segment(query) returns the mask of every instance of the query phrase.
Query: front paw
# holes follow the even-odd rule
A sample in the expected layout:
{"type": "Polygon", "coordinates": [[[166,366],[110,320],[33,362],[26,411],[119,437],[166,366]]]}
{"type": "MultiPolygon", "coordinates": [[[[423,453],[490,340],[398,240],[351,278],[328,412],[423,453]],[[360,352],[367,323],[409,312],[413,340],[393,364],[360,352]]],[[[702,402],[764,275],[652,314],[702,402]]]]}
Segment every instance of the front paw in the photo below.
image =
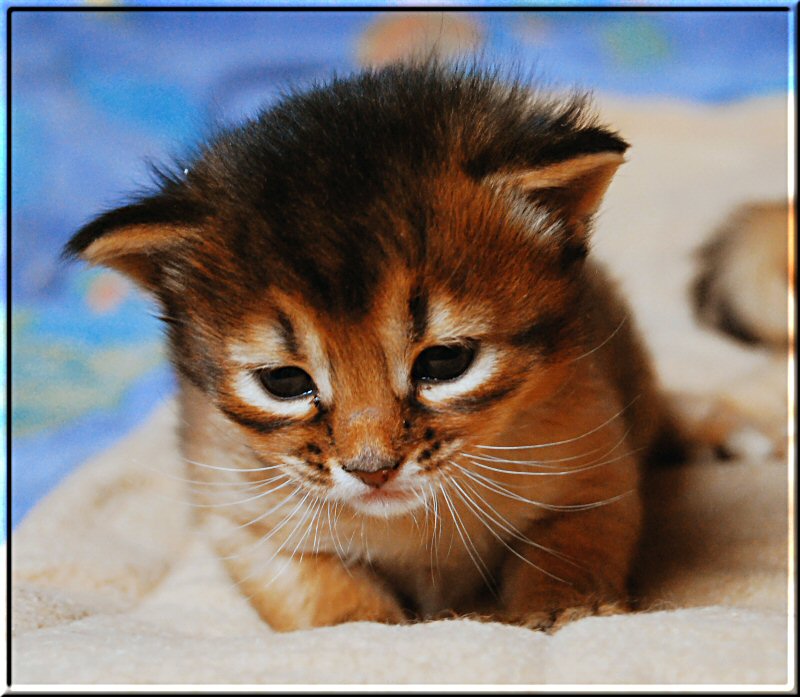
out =
{"type": "Polygon", "coordinates": [[[317,626],[327,626],[359,621],[376,622],[388,624],[402,624],[408,621],[406,614],[392,594],[380,588],[366,588],[362,587],[352,589],[333,598],[327,598],[318,603],[312,625],[317,626]]]}
{"type": "Polygon", "coordinates": [[[552,634],[568,623],[591,616],[607,616],[626,613],[630,611],[629,606],[622,602],[595,602],[573,606],[554,608],[543,610],[519,611],[508,611],[501,613],[497,619],[502,622],[552,634]]]}
{"type": "Polygon", "coordinates": [[[387,624],[405,624],[408,620],[400,606],[387,603],[381,606],[375,605],[359,606],[348,608],[335,608],[330,612],[323,612],[315,618],[314,626],[328,626],[352,622],[375,622],[387,624]]]}

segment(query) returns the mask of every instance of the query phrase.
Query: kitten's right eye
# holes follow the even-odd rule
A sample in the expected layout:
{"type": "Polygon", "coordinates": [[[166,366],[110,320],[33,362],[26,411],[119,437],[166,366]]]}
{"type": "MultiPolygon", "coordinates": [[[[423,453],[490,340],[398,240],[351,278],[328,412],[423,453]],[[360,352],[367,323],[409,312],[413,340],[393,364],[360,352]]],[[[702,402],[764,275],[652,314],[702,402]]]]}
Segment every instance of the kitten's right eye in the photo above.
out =
{"type": "Polygon", "coordinates": [[[469,368],[475,356],[475,345],[471,343],[464,345],[443,345],[430,347],[422,352],[417,358],[412,369],[412,376],[416,381],[433,382],[450,381],[459,377],[469,368]]]}
{"type": "Polygon", "coordinates": [[[292,366],[269,369],[263,369],[258,371],[257,375],[265,390],[273,396],[280,399],[294,399],[315,393],[317,388],[312,379],[303,369],[292,366]]]}

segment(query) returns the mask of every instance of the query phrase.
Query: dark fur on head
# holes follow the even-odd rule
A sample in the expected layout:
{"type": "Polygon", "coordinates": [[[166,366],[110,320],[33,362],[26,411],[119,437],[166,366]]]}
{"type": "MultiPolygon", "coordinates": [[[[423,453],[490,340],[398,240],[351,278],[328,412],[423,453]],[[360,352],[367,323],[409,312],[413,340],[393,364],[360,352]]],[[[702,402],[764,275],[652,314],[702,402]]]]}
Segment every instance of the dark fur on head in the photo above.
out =
{"type": "MultiPolygon", "coordinates": [[[[429,235],[435,180],[453,170],[478,183],[500,173],[533,170],[595,153],[624,153],[628,145],[614,132],[598,125],[583,94],[559,100],[536,94],[519,81],[499,82],[497,74],[474,67],[452,67],[428,62],[422,65],[395,65],[339,79],[290,96],[241,126],[222,131],[200,148],[193,160],[160,177],[160,191],[98,217],[79,231],[67,245],[67,255],[79,256],[108,234],[132,227],[161,226],[160,240],[143,254],[138,249],[103,261],[128,273],[157,295],[171,323],[172,342],[186,341],[175,330],[189,314],[184,298],[214,307],[216,317],[228,316],[233,326],[242,310],[268,286],[297,289],[322,312],[356,319],[367,312],[386,259],[401,259],[411,269],[438,263],[429,235]]],[[[558,242],[556,268],[565,271],[585,256],[586,238],[565,233],[558,242]]],[[[570,206],[569,192],[556,186],[535,191],[530,198],[544,201],[551,210],[570,206]]],[[[484,251],[494,243],[488,229],[473,230],[484,251]]],[[[466,272],[454,275],[454,282],[468,283],[466,272]]]]}
{"type": "MultiPolygon", "coordinates": [[[[464,172],[477,180],[503,169],[534,168],[580,155],[601,152],[624,152],[628,145],[615,133],[598,125],[589,111],[585,95],[575,95],[562,101],[533,95],[528,86],[512,82],[499,91],[496,75],[473,68],[451,69],[441,65],[410,66],[400,64],[341,79],[292,96],[242,126],[223,131],[200,149],[197,159],[169,174],[161,174],[159,193],[105,214],[80,230],[67,245],[68,253],[76,256],[107,231],[129,225],[147,223],[196,223],[225,216],[230,210],[245,211],[265,221],[263,241],[280,259],[295,259],[293,271],[299,278],[305,276],[320,298],[343,307],[363,301],[365,288],[349,288],[352,297],[338,297],[342,268],[363,268],[363,257],[398,248],[420,254],[424,245],[424,201],[406,201],[405,209],[417,238],[398,241],[395,230],[365,229],[357,224],[342,225],[358,210],[365,219],[375,206],[400,191],[407,200],[408,180],[425,179],[456,155],[464,172]],[[324,217],[318,229],[307,229],[315,213],[324,217]],[[328,259],[325,268],[314,270],[319,259],[328,259]]],[[[262,269],[250,269],[256,286],[268,282],[262,269]]],[[[227,232],[236,241],[236,225],[227,232]]]]}

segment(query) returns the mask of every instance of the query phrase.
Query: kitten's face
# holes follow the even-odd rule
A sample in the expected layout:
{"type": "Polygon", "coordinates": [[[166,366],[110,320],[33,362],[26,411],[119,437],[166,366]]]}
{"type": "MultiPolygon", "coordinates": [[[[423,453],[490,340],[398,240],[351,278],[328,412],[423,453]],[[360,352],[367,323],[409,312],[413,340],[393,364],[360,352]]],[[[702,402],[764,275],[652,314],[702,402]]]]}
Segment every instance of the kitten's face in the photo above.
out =
{"type": "Polygon", "coordinates": [[[164,177],[156,194],[106,213],[83,228],[70,242],[67,252],[124,271],[159,299],[168,325],[173,364],[228,419],[229,427],[261,462],[279,467],[311,495],[340,501],[369,514],[400,514],[422,504],[458,448],[491,442],[509,430],[513,419],[564,383],[564,367],[585,348],[576,308],[586,284],[582,262],[590,220],[627,146],[617,135],[597,124],[579,97],[559,102],[537,98],[521,85],[505,86],[481,72],[424,65],[392,67],[342,80],[291,97],[241,127],[220,134],[172,176],[164,177]]]}
{"type": "MultiPolygon", "coordinates": [[[[407,248],[390,256],[376,254],[362,261],[371,266],[365,302],[349,305],[345,299],[322,301],[290,269],[271,269],[281,280],[256,291],[233,288],[224,279],[248,277],[254,260],[227,250],[230,238],[223,234],[214,241],[215,252],[188,251],[173,273],[173,313],[186,318],[172,334],[180,356],[203,356],[216,368],[197,380],[264,466],[278,464],[286,475],[317,497],[345,503],[363,514],[397,515],[423,505],[458,450],[472,444],[488,443],[506,428],[512,414],[550,394],[556,383],[557,368],[571,357],[580,337],[569,310],[576,291],[575,270],[564,266],[550,244],[540,244],[494,190],[453,174],[429,185],[429,196],[417,199],[416,210],[426,209],[427,240],[425,255],[407,248]],[[492,242],[478,255],[471,244],[474,238],[492,242]],[[217,260],[212,271],[202,255],[217,260]],[[415,267],[402,259],[417,257],[415,267]]],[[[378,214],[364,218],[363,227],[411,224],[401,217],[383,218],[378,214]]],[[[342,273],[340,286],[365,277],[362,270],[353,268],[342,273]]],[[[539,233],[555,222],[542,216],[539,233]]]]}

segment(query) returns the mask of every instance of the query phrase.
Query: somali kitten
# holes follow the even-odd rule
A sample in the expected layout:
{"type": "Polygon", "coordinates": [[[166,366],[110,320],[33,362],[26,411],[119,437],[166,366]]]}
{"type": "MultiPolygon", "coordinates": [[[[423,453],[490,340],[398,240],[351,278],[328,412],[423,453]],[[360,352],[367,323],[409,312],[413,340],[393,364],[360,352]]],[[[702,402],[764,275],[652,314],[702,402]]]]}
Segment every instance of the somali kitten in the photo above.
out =
{"type": "Polygon", "coordinates": [[[125,273],[158,298],[181,385],[182,448],[203,518],[232,577],[272,628],[290,630],[358,620],[393,622],[463,613],[549,630],[582,615],[624,610],[629,568],[640,530],[639,464],[667,445],[673,426],[628,312],[609,278],[587,251],[593,216],[628,146],[620,136],[597,122],[583,96],[553,99],[481,70],[428,63],[371,70],[290,96],[245,124],[219,133],[172,174],[162,175],[156,193],[102,215],[75,234],[66,252],[125,273]]]}

